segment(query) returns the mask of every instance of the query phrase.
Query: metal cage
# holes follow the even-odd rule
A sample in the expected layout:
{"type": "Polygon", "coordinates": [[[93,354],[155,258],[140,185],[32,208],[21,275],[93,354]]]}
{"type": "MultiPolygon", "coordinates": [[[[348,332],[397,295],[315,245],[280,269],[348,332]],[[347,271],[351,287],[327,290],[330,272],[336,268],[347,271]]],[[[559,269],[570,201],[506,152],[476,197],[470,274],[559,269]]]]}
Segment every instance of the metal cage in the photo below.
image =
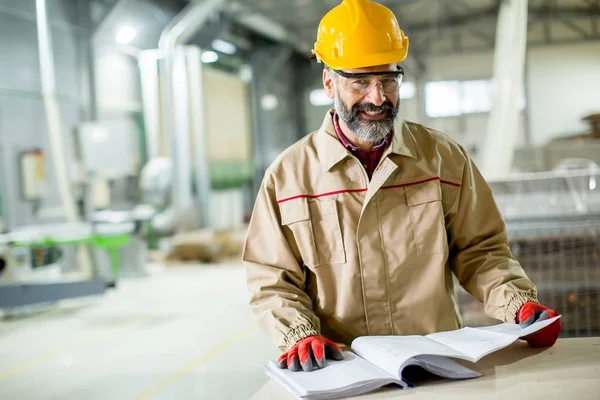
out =
{"type": "MultiPolygon", "coordinates": [[[[557,171],[518,175],[508,179],[489,182],[507,227],[511,251],[538,289],[540,302],[546,306],[557,310],[560,314],[563,327],[561,337],[600,336],[600,189],[597,184],[600,180],[600,169],[590,168],[586,170],[568,171],[557,171]]],[[[498,322],[484,315],[482,304],[458,286],[457,295],[465,326],[481,326],[498,322]]]]}

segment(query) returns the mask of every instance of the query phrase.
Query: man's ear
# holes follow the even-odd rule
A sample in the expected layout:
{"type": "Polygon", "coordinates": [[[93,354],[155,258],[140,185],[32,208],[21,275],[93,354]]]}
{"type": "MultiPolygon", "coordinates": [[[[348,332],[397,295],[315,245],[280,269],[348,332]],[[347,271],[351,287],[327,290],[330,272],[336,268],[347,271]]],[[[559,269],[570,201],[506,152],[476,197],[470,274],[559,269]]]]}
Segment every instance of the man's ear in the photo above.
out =
{"type": "Polygon", "coordinates": [[[334,80],[333,82],[334,78],[332,71],[328,68],[324,68],[323,71],[323,77],[322,77],[324,89],[327,95],[330,99],[334,99],[335,95],[334,80]]]}

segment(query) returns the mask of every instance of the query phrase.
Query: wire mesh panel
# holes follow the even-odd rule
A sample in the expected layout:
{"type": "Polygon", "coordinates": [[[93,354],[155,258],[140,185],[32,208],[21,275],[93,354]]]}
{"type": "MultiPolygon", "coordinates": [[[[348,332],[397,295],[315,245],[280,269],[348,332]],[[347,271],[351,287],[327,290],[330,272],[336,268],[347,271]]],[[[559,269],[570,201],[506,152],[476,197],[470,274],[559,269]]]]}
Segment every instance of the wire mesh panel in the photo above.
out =
{"type": "MultiPolygon", "coordinates": [[[[533,174],[509,180],[489,182],[499,207],[506,221],[511,251],[538,289],[540,303],[560,312],[563,328],[562,337],[600,336],[600,188],[595,184],[600,178],[598,171],[566,171],[547,173],[533,174]]],[[[464,324],[468,326],[480,326],[498,322],[484,315],[481,303],[465,292],[462,288],[458,288],[457,293],[464,324]]]]}

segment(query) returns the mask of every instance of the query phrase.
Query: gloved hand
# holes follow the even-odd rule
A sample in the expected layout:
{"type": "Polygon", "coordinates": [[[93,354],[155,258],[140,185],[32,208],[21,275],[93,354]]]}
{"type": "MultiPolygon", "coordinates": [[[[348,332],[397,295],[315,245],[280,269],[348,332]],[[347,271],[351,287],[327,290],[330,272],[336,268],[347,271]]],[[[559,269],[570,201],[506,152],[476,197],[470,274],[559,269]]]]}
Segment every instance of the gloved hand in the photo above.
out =
{"type": "Polygon", "coordinates": [[[308,372],[313,370],[314,367],[323,368],[326,366],[326,358],[338,360],[343,360],[343,353],[340,347],[336,344],[321,336],[312,336],[301,340],[297,343],[288,351],[282,354],[278,359],[277,366],[283,369],[287,368],[291,371],[298,371],[301,369],[308,372]]]}
{"type": "MultiPolygon", "coordinates": [[[[533,324],[533,323],[558,316],[556,311],[532,302],[527,302],[517,311],[517,322],[520,323],[521,328],[525,328],[533,324]]],[[[548,326],[534,333],[523,338],[531,347],[548,347],[554,345],[562,329],[561,321],[559,319],[548,326]]]]}

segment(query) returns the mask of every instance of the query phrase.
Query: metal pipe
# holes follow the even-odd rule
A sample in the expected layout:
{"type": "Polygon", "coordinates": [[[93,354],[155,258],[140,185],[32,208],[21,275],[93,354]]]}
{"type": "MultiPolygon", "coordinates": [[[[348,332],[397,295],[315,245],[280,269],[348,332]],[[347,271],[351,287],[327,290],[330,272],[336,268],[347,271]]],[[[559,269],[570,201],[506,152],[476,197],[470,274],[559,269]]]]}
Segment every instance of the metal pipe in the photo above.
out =
{"type": "Polygon", "coordinates": [[[138,66],[140,71],[141,91],[142,93],[143,115],[146,134],[146,151],[148,159],[165,155],[161,153],[160,138],[160,110],[158,73],[159,51],[152,48],[152,50],[145,50],[141,52],[138,58],[138,66]]]}
{"type": "MultiPolygon", "coordinates": [[[[97,91],[96,78],[96,65],[95,46],[93,38],[93,31],[88,30],[85,38],[87,46],[85,54],[88,70],[86,75],[88,88],[88,119],[95,122],[98,118],[97,91]]],[[[88,22],[91,26],[92,15],[91,17],[91,7],[88,3],[86,9],[84,12],[88,22]]]]}
{"type": "MultiPolygon", "coordinates": [[[[46,0],[36,0],[36,17],[42,92],[47,122],[47,126],[55,172],[57,176],[58,185],[63,209],[67,222],[72,223],[80,222],[76,209],[75,200],[69,180],[63,141],[62,142],[63,129],[61,115],[56,96],[56,86],[51,33],[48,21],[46,0]]],[[[81,252],[82,264],[85,273],[91,274],[93,270],[89,249],[84,247],[81,252]]]]}
{"type": "Polygon", "coordinates": [[[195,47],[190,47],[185,51],[186,63],[188,66],[188,99],[190,104],[195,111],[190,114],[189,122],[191,126],[194,148],[195,179],[199,206],[199,220],[201,228],[209,226],[210,214],[210,192],[211,188],[209,164],[209,156],[207,138],[207,131],[204,82],[202,78],[203,74],[203,65],[201,61],[201,50],[195,47]]]}
{"type": "Polygon", "coordinates": [[[311,43],[302,38],[298,35],[293,33],[282,25],[267,17],[259,12],[254,12],[252,8],[247,6],[244,2],[239,1],[230,3],[228,15],[232,18],[239,24],[254,32],[271,39],[280,44],[284,44],[294,48],[298,52],[306,55],[310,54],[311,47],[311,43]]]}
{"type": "MultiPolygon", "coordinates": [[[[188,209],[192,204],[191,181],[189,180],[191,169],[189,153],[190,139],[189,118],[180,119],[174,117],[178,113],[174,98],[175,76],[174,72],[175,60],[175,47],[188,41],[204,24],[212,13],[222,8],[227,0],[207,0],[193,2],[183,9],[163,31],[159,41],[159,48],[163,56],[161,72],[163,92],[162,100],[164,115],[165,130],[170,149],[170,155],[173,161],[174,171],[173,194],[175,224],[179,223],[184,215],[192,210],[188,209]]],[[[202,219],[200,225],[206,224],[206,207],[208,207],[208,193],[201,193],[202,204],[200,206],[202,219]]],[[[203,182],[208,180],[210,176],[200,176],[196,177],[203,182]]],[[[196,146],[206,146],[205,135],[202,143],[196,143],[196,146]]],[[[205,191],[205,184],[198,188],[199,192],[205,191]]],[[[196,161],[207,164],[208,160],[204,159],[196,161]]],[[[206,167],[197,170],[198,175],[200,171],[207,171],[206,167]]],[[[186,58],[180,58],[183,63],[186,58]]]]}
{"type": "Polygon", "coordinates": [[[36,10],[37,32],[39,51],[39,57],[41,72],[41,79],[42,91],[44,94],[53,95],[55,91],[55,82],[52,46],[47,14],[46,4],[46,0],[36,0],[36,10]]]}
{"type": "Polygon", "coordinates": [[[77,222],[78,220],[74,198],[68,178],[66,160],[62,138],[62,123],[56,96],[54,63],[52,50],[51,33],[48,25],[48,21],[46,5],[46,0],[36,0],[36,11],[39,57],[41,76],[42,95],[44,103],[47,121],[48,133],[50,140],[54,165],[58,180],[58,186],[65,215],[68,222],[77,222]]]}
{"type": "Polygon", "coordinates": [[[14,229],[16,226],[14,220],[17,214],[15,210],[15,202],[11,202],[7,201],[7,197],[8,189],[11,185],[9,180],[11,176],[6,174],[6,172],[11,170],[10,165],[11,159],[10,155],[12,152],[7,146],[0,143],[0,196],[4,193],[3,201],[0,201],[0,213],[3,219],[2,223],[3,227],[0,229],[0,233],[9,230],[14,229]]]}
{"type": "MultiPolygon", "coordinates": [[[[186,60],[185,59],[185,47],[177,46],[174,50],[172,66],[172,79],[168,88],[172,93],[172,104],[173,132],[169,139],[174,139],[171,154],[176,155],[173,160],[174,164],[179,166],[174,177],[178,184],[178,208],[180,220],[178,222],[179,228],[186,230],[193,227],[191,223],[196,217],[193,211],[193,200],[191,182],[192,170],[191,157],[191,132],[190,119],[191,109],[189,101],[189,97],[186,60]]],[[[205,140],[201,143],[196,143],[197,147],[205,146],[205,140]]],[[[197,205],[202,209],[206,205],[202,203],[197,205]]]]}

